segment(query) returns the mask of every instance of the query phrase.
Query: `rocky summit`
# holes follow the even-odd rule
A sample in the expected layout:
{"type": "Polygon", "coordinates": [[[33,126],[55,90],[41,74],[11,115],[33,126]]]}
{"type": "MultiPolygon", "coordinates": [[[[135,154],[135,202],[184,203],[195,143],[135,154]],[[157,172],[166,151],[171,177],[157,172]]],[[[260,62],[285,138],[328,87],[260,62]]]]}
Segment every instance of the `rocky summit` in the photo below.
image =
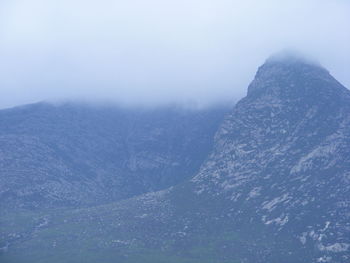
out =
{"type": "Polygon", "coordinates": [[[350,92],[331,76],[329,72],[318,64],[293,56],[273,56],[259,68],[255,78],[249,86],[247,96],[238,102],[226,116],[214,136],[214,146],[197,173],[168,188],[101,205],[82,208],[69,208],[10,211],[0,217],[2,247],[1,262],[35,263],[44,262],[112,262],[129,263],[134,262],[219,263],[311,263],[324,262],[345,263],[350,261],[350,92]]]}

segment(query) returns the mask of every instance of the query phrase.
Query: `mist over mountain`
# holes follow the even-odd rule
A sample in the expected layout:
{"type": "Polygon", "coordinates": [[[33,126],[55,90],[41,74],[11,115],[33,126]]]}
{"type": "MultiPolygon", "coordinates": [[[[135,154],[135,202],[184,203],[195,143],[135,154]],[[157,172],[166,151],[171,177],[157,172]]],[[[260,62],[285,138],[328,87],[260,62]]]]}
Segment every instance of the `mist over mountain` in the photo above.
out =
{"type": "Polygon", "coordinates": [[[350,263],[350,90],[350,0],[134,0],[123,1],[107,0],[93,1],[1,0],[0,5],[0,263],[350,263]]]}
{"type": "Polygon", "coordinates": [[[107,102],[135,106],[157,106],[171,103],[196,104],[203,107],[224,101],[238,100],[245,95],[246,87],[254,75],[257,65],[262,64],[267,56],[285,48],[298,50],[308,56],[317,58],[344,86],[350,87],[350,33],[348,29],[350,22],[350,2],[346,0],[259,0],[169,0],[165,2],[160,0],[99,1],[67,0],[53,1],[39,0],[1,0],[0,5],[0,108],[4,108],[42,101],[78,100],[103,103],[107,102]]]}
{"type": "MultiPolygon", "coordinates": [[[[3,169],[1,174],[6,212],[0,218],[1,262],[31,263],[48,262],[113,262],[130,263],[134,262],[219,263],[225,262],[272,263],[311,263],[324,262],[345,263],[350,260],[350,92],[323,67],[311,61],[288,55],[271,57],[258,70],[248,89],[247,95],[229,110],[221,122],[226,109],[213,109],[202,112],[186,112],[163,109],[145,113],[114,110],[100,110],[72,106],[56,107],[42,104],[0,112],[2,141],[0,165],[3,169]],[[141,188],[132,194],[128,191],[117,198],[102,198],[103,202],[83,204],[78,202],[71,206],[63,190],[70,189],[73,181],[78,182],[78,189],[94,199],[111,187],[118,194],[141,180],[141,188]],[[35,189],[29,192],[40,199],[21,199],[22,195],[28,193],[28,187],[35,189]],[[66,201],[59,205],[52,201],[59,197],[66,201]],[[47,156],[54,159],[53,166],[48,166],[47,156]],[[108,175],[105,185],[99,179],[108,175]],[[55,185],[46,193],[47,185],[55,185]],[[22,178],[14,183],[13,178],[22,178]]],[[[77,200],[72,190],[68,196],[77,200]]]]}

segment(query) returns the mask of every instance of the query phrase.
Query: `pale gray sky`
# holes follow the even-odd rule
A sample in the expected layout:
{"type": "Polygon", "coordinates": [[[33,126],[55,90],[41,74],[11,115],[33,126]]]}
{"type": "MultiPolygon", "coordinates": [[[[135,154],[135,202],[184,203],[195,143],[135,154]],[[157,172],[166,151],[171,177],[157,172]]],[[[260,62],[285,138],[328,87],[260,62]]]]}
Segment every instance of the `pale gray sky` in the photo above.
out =
{"type": "Polygon", "coordinates": [[[296,49],[317,59],[345,86],[350,87],[350,1],[344,0],[195,0],[101,0],[97,1],[81,0],[1,0],[0,8],[0,108],[43,100],[78,99],[150,105],[173,102],[196,103],[203,105],[244,96],[248,84],[254,76],[256,69],[272,53],[288,48],[296,49]]]}

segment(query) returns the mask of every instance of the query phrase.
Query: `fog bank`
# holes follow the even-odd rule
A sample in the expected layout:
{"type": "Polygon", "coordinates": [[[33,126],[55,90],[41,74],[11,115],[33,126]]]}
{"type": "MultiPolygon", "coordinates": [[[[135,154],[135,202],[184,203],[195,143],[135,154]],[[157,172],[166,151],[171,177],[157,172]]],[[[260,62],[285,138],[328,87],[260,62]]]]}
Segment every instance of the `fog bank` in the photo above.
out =
{"type": "Polygon", "coordinates": [[[269,55],[282,49],[295,49],[316,59],[346,86],[350,88],[350,2],[343,0],[284,0],[248,0],[244,1],[230,0],[171,0],[167,1],[153,0],[146,1],[140,0],[119,1],[105,0],[96,1],[66,0],[55,1],[35,0],[2,0],[0,6],[0,108],[44,100],[58,101],[62,100],[103,101],[134,105],[154,105],[170,103],[209,105],[221,101],[234,100],[245,95],[247,87],[258,67],[269,55]]]}

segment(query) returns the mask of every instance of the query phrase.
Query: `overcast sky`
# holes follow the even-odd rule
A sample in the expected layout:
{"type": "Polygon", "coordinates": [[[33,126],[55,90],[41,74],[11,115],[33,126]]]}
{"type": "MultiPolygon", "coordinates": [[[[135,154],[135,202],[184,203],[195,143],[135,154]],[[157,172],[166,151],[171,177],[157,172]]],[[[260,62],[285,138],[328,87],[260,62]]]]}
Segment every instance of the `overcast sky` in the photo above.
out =
{"type": "Polygon", "coordinates": [[[247,86],[254,76],[257,68],[269,55],[282,49],[296,49],[317,59],[345,86],[350,87],[350,1],[346,0],[160,0],[83,0],[0,0],[0,108],[43,100],[79,99],[149,105],[173,102],[195,103],[205,105],[228,99],[236,99],[245,95],[247,86]]]}

